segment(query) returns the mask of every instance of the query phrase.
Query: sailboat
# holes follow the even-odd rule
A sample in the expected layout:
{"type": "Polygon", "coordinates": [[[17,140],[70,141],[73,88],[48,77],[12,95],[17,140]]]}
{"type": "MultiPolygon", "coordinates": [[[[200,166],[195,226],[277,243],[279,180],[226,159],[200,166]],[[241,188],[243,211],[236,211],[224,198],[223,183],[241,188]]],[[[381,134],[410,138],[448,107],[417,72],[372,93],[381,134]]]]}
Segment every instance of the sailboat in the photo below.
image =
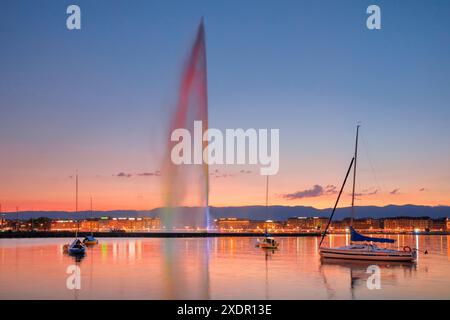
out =
{"type": "MultiPolygon", "coordinates": [[[[68,246],[67,250],[70,255],[84,255],[86,250],[86,247],[84,243],[78,239],[79,220],[78,222],[77,220],[77,227],[76,236],[73,242],[69,245],[68,246]]],[[[78,210],[78,173],[76,176],[76,209],[75,211],[77,214],[78,210]]]]}
{"type": "MultiPolygon", "coordinates": [[[[262,239],[257,239],[258,244],[256,246],[263,249],[268,249],[273,250],[278,248],[279,244],[268,232],[266,227],[264,234],[264,238],[262,239]]],[[[268,211],[268,193],[269,177],[267,174],[266,187],[266,211],[268,211]]]]}
{"type": "Polygon", "coordinates": [[[257,242],[258,242],[257,247],[264,249],[268,249],[273,250],[278,249],[279,244],[265,229],[264,237],[263,239],[259,239],[258,237],[257,242]]]}
{"type": "MultiPolygon", "coordinates": [[[[86,245],[94,245],[98,244],[98,241],[94,236],[92,231],[92,227],[91,229],[91,235],[87,235],[83,240],[83,243],[86,245]]],[[[91,196],[90,201],[91,213],[91,217],[93,215],[92,198],[91,196]]]]}
{"type": "Polygon", "coordinates": [[[396,250],[378,247],[375,243],[394,243],[394,240],[386,238],[376,238],[364,236],[356,231],[353,227],[353,222],[355,210],[354,204],[355,194],[356,170],[358,146],[359,124],[356,131],[356,136],[355,153],[352,159],[343,183],[339,193],[334,207],[322,236],[319,246],[321,257],[325,258],[344,259],[358,260],[387,261],[410,262],[415,260],[417,256],[417,251],[406,246],[401,250],[396,250]],[[326,235],[340,198],[352,167],[353,167],[352,210],[350,226],[350,236],[351,241],[350,245],[332,248],[322,247],[323,241],[326,235]]]}

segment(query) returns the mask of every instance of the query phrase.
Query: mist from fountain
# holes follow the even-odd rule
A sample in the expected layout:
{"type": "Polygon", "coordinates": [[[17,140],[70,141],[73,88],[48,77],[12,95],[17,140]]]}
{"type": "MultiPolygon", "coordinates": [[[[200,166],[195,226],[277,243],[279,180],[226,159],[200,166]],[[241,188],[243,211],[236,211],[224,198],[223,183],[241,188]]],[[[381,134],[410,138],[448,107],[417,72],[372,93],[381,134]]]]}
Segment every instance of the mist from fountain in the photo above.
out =
{"type": "MultiPolygon", "coordinates": [[[[207,163],[191,165],[175,165],[171,160],[171,151],[175,143],[170,140],[170,136],[174,129],[183,128],[189,130],[193,136],[194,121],[202,121],[202,132],[206,131],[208,127],[207,82],[207,68],[204,23],[202,19],[198,28],[197,34],[188,58],[183,69],[178,95],[178,100],[175,111],[172,117],[167,138],[168,143],[163,165],[164,171],[164,179],[163,192],[165,207],[160,216],[162,226],[168,231],[177,230],[188,227],[203,231],[209,228],[210,224],[208,200],[209,192],[209,171],[207,163]]],[[[202,151],[206,146],[207,142],[203,142],[202,151]]]]}

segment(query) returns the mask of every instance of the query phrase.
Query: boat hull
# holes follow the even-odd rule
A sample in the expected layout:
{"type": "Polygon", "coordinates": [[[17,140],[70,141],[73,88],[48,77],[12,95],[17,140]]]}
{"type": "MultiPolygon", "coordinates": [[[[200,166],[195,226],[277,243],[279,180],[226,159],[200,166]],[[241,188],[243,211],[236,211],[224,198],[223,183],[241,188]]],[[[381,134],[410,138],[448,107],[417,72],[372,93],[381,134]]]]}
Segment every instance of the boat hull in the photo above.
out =
{"type": "Polygon", "coordinates": [[[278,249],[278,244],[274,245],[260,244],[259,244],[256,246],[262,249],[278,249]]]}
{"type": "Polygon", "coordinates": [[[68,246],[67,250],[69,255],[84,255],[85,253],[86,247],[80,240],[76,239],[68,246]]]}
{"type": "Polygon", "coordinates": [[[350,252],[350,250],[345,250],[335,249],[329,248],[331,249],[321,249],[320,252],[321,257],[334,259],[355,260],[383,261],[411,262],[416,258],[412,252],[400,252],[402,251],[388,253],[382,252],[372,252],[356,251],[350,252]]]}
{"type": "Polygon", "coordinates": [[[97,239],[96,241],[83,241],[84,244],[89,246],[90,245],[97,245],[98,243],[97,239]]]}
{"type": "Polygon", "coordinates": [[[73,248],[69,248],[68,251],[69,254],[74,255],[80,255],[85,254],[85,249],[83,248],[84,249],[73,248]]]}
{"type": "Polygon", "coordinates": [[[257,239],[258,244],[255,246],[263,249],[268,249],[273,250],[278,248],[279,244],[279,243],[275,241],[272,237],[267,237],[263,239],[257,239]]]}

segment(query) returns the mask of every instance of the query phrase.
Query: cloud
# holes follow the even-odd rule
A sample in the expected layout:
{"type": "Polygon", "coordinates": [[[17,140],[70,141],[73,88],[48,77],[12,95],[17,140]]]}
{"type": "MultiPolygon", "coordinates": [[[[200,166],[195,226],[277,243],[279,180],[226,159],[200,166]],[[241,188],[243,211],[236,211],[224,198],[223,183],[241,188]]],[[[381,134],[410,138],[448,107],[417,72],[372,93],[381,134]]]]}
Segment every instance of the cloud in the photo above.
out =
{"type": "Polygon", "coordinates": [[[376,189],[372,191],[365,189],[367,190],[364,190],[360,193],[355,193],[355,196],[359,197],[364,196],[368,196],[377,194],[379,190],[377,189],[376,189]]]}
{"type": "Polygon", "coordinates": [[[232,174],[225,173],[218,175],[215,175],[215,178],[226,178],[233,177],[236,175],[232,174]]]}
{"type": "Polygon", "coordinates": [[[328,194],[334,194],[338,193],[337,191],[337,187],[333,185],[327,185],[325,188],[325,193],[328,194]]]}
{"type": "Polygon", "coordinates": [[[134,174],[123,172],[121,172],[117,174],[113,174],[113,176],[121,178],[130,178],[134,176],[145,177],[160,176],[161,174],[161,173],[158,169],[157,171],[151,172],[143,172],[134,174]]]}
{"type": "Polygon", "coordinates": [[[213,170],[215,171],[210,172],[210,173],[211,176],[215,175],[215,176],[219,175],[219,170],[217,169],[213,170]]]}
{"type": "Polygon", "coordinates": [[[128,178],[132,177],[132,174],[121,172],[116,175],[113,175],[120,178],[128,178]]]}
{"type": "Polygon", "coordinates": [[[253,173],[251,172],[253,171],[243,169],[236,173],[232,173],[224,172],[223,173],[217,169],[214,170],[210,172],[210,176],[212,176],[215,178],[226,178],[235,177],[240,174],[245,175],[253,173]]]}
{"type": "Polygon", "coordinates": [[[401,189],[397,188],[393,190],[389,193],[392,195],[396,195],[399,194],[399,190],[401,189]]]}
{"type": "Polygon", "coordinates": [[[321,196],[335,194],[337,193],[337,189],[336,186],[332,185],[328,185],[324,187],[320,185],[314,185],[311,189],[307,189],[300,191],[294,192],[296,193],[286,194],[282,195],[283,198],[290,200],[318,197],[321,196]]]}
{"type": "Polygon", "coordinates": [[[152,172],[148,172],[138,173],[137,176],[145,177],[156,176],[160,176],[161,174],[161,172],[159,171],[156,171],[152,172]]]}
{"type": "Polygon", "coordinates": [[[423,187],[418,190],[421,192],[423,192],[427,190],[427,189],[423,187]]]}

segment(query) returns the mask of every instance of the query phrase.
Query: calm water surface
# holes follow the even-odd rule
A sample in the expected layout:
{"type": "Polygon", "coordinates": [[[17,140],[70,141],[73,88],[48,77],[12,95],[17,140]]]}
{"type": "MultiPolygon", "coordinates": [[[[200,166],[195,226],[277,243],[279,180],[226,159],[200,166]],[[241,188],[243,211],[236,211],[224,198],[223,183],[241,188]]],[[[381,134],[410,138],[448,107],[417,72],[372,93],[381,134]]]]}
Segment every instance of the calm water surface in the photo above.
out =
{"type": "MultiPolygon", "coordinates": [[[[85,257],[80,262],[62,253],[62,247],[69,239],[0,239],[0,299],[386,299],[450,299],[450,236],[390,236],[398,241],[395,246],[400,248],[406,245],[428,250],[428,255],[420,254],[416,264],[379,264],[381,271],[381,290],[369,290],[366,283],[370,275],[366,271],[370,263],[351,263],[320,260],[318,249],[318,238],[311,237],[299,238],[279,238],[281,248],[274,253],[255,248],[256,238],[170,239],[147,238],[101,239],[99,245],[89,249],[85,257]],[[81,272],[81,290],[67,290],[68,268],[72,265],[79,265],[81,272]]],[[[336,235],[328,238],[332,245],[344,245],[348,240],[348,236],[336,235]]]]}

